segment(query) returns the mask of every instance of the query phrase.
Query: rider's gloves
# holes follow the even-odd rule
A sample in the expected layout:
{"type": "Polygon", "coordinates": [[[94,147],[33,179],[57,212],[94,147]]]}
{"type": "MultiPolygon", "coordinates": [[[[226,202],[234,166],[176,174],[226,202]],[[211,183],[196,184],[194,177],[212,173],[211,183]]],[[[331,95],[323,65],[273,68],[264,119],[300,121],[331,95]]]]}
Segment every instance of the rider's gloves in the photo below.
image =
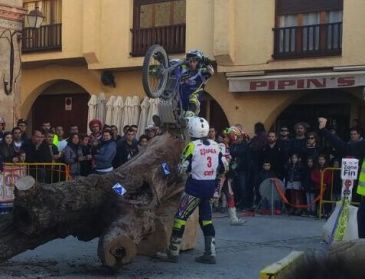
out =
{"type": "Polygon", "coordinates": [[[212,65],[207,65],[207,69],[210,75],[213,75],[214,73],[214,69],[212,65]]]}
{"type": "Polygon", "coordinates": [[[179,174],[183,174],[186,173],[187,169],[188,170],[189,165],[189,161],[186,160],[186,161],[181,162],[178,166],[178,172],[179,174]]]}
{"type": "Polygon", "coordinates": [[[209,65],[213,62],[207,57],[203,57],[202,60],[202,61],[205,65],[209,65]]]}

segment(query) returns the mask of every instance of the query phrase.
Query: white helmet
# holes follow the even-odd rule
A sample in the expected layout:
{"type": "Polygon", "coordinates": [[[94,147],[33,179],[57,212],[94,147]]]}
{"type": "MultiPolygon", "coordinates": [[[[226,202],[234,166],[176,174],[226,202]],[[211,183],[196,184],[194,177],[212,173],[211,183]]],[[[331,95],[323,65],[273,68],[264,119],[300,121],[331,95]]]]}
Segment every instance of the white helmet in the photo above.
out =
{"type": "Polygon", "coordinates": [[[190,137],[195,138],[202,138],[207,137],[209,130],[209,123],[204,118],[198,117],[190,117],[187,122],[189,122],[187,124],[188,130],[190,137]]]}

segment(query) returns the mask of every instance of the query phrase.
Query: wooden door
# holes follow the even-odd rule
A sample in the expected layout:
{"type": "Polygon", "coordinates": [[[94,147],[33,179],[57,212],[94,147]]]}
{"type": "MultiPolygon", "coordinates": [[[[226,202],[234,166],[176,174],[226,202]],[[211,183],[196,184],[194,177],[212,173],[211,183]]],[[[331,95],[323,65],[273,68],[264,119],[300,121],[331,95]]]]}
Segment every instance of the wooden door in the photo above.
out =
{"type": "Polygon", "coordinates": [[[43,95],[39,96],[33,105],[32,112],[32,126],[33,130],[40,128],[41,124],[45,121],[51,122],[52,127],[63,126],[66,136],[71,125],[78,125],[80,133],[87,133],[88,101],[90,97],[88,94],[62,94],[60,95],[43,95]]]}

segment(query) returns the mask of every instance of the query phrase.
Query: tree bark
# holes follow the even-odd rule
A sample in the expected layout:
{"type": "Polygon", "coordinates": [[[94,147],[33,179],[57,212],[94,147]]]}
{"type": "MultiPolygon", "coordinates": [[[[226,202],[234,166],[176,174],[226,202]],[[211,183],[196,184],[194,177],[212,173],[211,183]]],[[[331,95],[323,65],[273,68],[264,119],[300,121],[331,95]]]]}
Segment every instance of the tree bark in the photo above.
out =
{"type": "MultiPolygon", "coordinates": [[[[153,139],[144,151],[140,152],[136,157],[111,173],[103,175],[92,175],[69,182],[63,182],[52,184],[41,184],[36,182],[29,190],[23,191],[15,190],[14,212],[0,221],[0,261],[6,260],[26,250],[34,248],[56,238],[62,238],[72,235],[83,241],[88,241],[99,236],[98,255],[104,265],[114,268],[130,262],[138,252],[138,245],[142,242],[153,247],[148,253],[155,253],[157,249],[166,248],[168,233],[165,228],[172,226],[172,221],[179,199],[180,195],[184,188],[184,179],[177,174],[177,166],[184,145],[184,141],[167,133],[153,139]],[[111,187],[118,182],[128,191],[124,196],[118,196],[111,187]],[[165,176],[160,165],[165,162],[170,166],[170,174],[165,176]],[[156,241],[156,237],[150,237],[157,234],[161,236],[159,243],[151,243],[156,241]]],[[[141,249],[144,255],[148,249],[141,249]]]]}

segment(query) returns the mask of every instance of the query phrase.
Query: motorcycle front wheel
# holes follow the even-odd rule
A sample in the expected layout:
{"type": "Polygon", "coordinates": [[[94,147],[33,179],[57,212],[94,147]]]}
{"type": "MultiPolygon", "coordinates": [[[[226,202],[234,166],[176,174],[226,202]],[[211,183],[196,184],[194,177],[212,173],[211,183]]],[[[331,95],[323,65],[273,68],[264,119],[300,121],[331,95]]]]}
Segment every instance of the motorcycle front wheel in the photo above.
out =
{"type": "Polygon", "coordinates": [[[147,96],[151,98],[159,98],[163,93],[166,88],[167,83],[169,75],[167,69],[169,65],[167,53],[163,47],[159,45],[152,45],[147,51],[144,58],[143,67],[143,74],[142,81],[144,90],[147,96]]]}

